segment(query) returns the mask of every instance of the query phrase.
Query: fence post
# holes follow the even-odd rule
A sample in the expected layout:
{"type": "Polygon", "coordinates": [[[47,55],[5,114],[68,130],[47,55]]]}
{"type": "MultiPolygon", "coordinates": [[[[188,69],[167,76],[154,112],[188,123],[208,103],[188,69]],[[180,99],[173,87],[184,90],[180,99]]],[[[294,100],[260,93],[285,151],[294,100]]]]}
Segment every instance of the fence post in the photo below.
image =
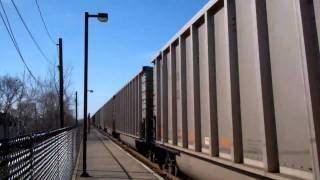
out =
{"type": "Polygon", "coordinates": [[[31,176],[31,180],[35,179],[33,178],[34,174],[33,160],[34,156],[34,138],[32,133],[29,137],[30,137],[30,164],[31,176]]]}
{"type": "Polygon", "coordinates": [[[8,156],[9,152],[9,148],[7,147],[8,145],[8,141],[7,139],[4,143],[3,147],[4,145],[4,147],[2,152],[0,152],[2,157],[3,156],[4,156],[4,160],[2,165],[0,167],[0,171],[2,168],[2,172],[0,172],[0,176],[1,175],[4,177],[9,178],[9,166],[8,168],[9,163],[8,156]]]}

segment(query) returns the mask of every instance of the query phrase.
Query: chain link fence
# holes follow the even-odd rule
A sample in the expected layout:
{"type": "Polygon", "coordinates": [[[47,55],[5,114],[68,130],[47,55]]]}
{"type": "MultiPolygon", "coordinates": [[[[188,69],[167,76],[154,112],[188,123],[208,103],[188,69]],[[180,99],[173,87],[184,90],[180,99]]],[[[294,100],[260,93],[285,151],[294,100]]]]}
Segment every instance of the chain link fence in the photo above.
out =
{"type": "Polygon", "coordinates": [[[79,150],[80,144],[80,127],[67,127],[47,132],[0,140],[0,179],[10,180],[13,179],[59,179],[63,180],[67,179],[71,179],[79,150]]]}

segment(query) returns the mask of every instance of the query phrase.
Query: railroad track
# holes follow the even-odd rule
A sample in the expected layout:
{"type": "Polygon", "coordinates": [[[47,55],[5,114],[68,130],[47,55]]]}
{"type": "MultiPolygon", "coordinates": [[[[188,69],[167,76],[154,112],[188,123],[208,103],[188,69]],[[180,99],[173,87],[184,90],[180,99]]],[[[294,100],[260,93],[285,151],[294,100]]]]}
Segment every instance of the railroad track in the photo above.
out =
{"type": "MultiPolygon", "coordinates": [[[[156,164],[152,162],[147,158],[138,153],[128,146],[124,144],[120,141],[111,136],[102,130],[101,129],[97,129],[100,133],[104,135],[113,142],[121,148],[139,161],[141,162],[153,171],[164,179],[167,180],[181,180],[179,177],[175,176],[174,176],[163,170],[156,164]]],[[[111,152],[109,148],[102,142],[107,150],[109,151],[112,156],[116,159],[116,158],[111,152]]],[[[118,163],[126,173],[127,175],[128,173],[118,160],[117,161],[118,163]]],[[[103,140],[99,137],[99,138],[101,141],[103,140]]],[[[130,177],[129,175],[128,177],[130,177]]]]}
{"type": "Polygon", "coordinates": [[[110,154],[117,163],[121,168],[128,178],[128,179],[132,180],[130,179],[133,179],[125,168],[113,153],[108,146],[104,143],[102,138],[98,135],[97,136],[103,145],[104,147],[110,154]]]}

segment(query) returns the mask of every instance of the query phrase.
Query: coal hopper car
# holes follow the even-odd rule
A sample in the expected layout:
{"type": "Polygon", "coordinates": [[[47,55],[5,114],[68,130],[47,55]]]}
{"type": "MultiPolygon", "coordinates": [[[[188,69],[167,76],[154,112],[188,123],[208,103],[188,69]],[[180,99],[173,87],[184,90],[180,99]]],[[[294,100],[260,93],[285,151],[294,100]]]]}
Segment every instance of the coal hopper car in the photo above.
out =
{"type": "Polygon", "coordinates": [[[186,25],[159,50],[152,60],[154,67],[146,67],[104,105],[94,116],[96,125],[134,148],[172,174],[180,174],[195,179],[320,179],[320,49],[320,0],[210,0],[186,25]]]}
{"type": "MultiPolygon", "coordinates": [[[[173,164],[190,177],[196,179],[320,179],[319,169],[320,141],[320,59],[319,53],[320,2],[316,0],[303,1],[289,0],[212,0],[189,21],[153,58],[154,68],[154,114],[156,125],[155,146],[166,150],[165,161],[166,167],[170,170],[173,164]]],[[[163,157],[163,153],[159,153],[155,155],[163,157]]]]}
{"type": "Polygon", "coordinates": [[[147,145],[152,139],[153,126],[152,121],[153,110],[152,106],[153,102],[152,98],[153,96],[153,68],[151,67],[145,66],[133,79],[120,90],[98,110],[95,114],[95,118],[96,126],[104,130],[110,134],[118,138],[138,151],[142,153],[146,152],[147,145]]]}

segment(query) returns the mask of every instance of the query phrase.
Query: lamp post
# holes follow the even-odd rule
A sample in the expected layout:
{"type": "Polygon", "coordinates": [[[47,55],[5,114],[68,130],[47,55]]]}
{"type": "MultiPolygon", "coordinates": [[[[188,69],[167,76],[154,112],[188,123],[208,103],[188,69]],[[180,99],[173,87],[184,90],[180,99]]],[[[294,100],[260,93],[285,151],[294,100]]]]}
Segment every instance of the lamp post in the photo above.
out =
{"type": "Polygon", "coordinates": [[[88,22],[89,18],[93,17],[98,19],[101,22],[107,22],[108,18],[108,14],[106,13],[99,13],[94,15],[90,14],[87,12],[85,12],[85,36],[84,38],[85,42],[84,51],[85,49],[84,56],[84,116],[83,114],[84,121],[83,140],[83,171],[81,175],[83,177],[89,177],[89,174],[87,173],[86,160],[87,148],[86,150],[87,142],[87,103],[88,83],[88,22]]]}

